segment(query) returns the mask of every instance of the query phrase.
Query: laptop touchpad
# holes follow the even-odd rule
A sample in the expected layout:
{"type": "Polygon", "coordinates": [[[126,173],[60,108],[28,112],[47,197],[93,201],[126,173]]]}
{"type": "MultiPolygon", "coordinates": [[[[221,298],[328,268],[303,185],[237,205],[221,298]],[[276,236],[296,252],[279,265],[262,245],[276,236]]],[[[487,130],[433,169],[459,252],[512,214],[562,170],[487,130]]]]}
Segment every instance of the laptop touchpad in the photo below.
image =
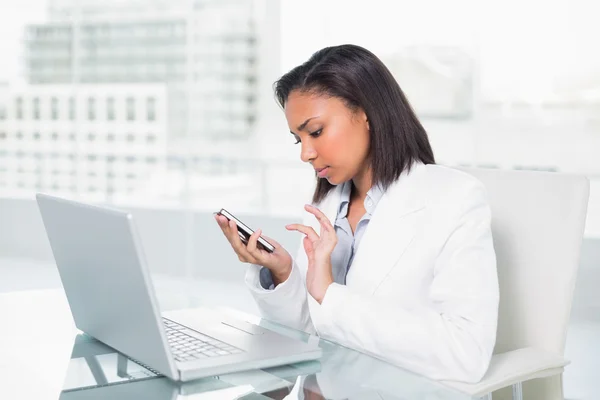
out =
{"type": "Polygon", "coordinates": [[[257,326],[243,321],[231,320],[221,321],[222,325],[228,326],[237,330],[253,335],[260,335],[264,333],[263,329],[257,326]]]}

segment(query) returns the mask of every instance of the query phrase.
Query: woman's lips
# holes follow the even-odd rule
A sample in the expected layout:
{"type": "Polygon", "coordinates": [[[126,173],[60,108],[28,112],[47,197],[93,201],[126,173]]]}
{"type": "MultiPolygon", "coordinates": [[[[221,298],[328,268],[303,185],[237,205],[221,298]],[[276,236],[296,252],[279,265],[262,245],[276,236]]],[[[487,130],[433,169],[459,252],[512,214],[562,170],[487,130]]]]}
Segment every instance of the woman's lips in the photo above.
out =
{"type": "Polygon", "coordinates": [[[330,167],[326,167],[318,171],[318,177],[323,178],[327,175],[329,168],[330,167]]]}

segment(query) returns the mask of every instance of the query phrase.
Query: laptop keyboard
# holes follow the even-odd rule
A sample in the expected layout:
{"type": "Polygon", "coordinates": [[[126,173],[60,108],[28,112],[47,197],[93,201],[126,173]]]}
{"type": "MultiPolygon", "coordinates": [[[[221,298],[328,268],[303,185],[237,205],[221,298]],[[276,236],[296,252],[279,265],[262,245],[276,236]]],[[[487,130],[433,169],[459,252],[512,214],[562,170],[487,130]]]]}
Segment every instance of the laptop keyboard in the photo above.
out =
{"type": "Polygon", "coordinates": [[[243,350],[237,348],[208,336],[193,331],[194,337],[184,332],[192,330],[163,317],[163,319],[168,341],[175,360],[182,362],[241,353],[243,350]]]}

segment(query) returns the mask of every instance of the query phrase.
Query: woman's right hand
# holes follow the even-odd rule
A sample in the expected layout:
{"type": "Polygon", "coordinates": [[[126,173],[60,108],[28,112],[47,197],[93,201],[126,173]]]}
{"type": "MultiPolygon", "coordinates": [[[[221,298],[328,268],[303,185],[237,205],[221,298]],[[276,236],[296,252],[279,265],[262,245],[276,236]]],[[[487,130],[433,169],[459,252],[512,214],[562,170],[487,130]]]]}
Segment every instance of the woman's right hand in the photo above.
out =
{"type": "Polygon", "coordinates": [[[226,217],[216,214],[215,219],[241,262],[256,264],[268,268],[271,272],[275,285],[284,282],[288,278],[292,268],[292,258],[288,252],[276,241],[264,235],[261,236],[271,243],[275,248],[274,252],[270,253],[262,249],[257,247],[257,241],[262,232],[259,228],[251,236],[246,245],[242,242],[238,234],[237,226],[234,221],[229,221],[226,217]]]}

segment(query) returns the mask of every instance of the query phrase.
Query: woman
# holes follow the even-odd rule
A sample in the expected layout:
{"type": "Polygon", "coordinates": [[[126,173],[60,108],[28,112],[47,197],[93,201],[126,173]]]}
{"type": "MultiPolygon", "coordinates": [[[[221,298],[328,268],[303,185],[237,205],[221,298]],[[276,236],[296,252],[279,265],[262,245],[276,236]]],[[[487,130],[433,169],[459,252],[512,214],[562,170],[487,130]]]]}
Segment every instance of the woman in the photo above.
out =
{"type": "Polygon", "coordinates": [[[317,181],[311,205],[305,205],[304,224],[290,224],[286,228],[303,234],[302,244],[295,259],[272,238],[267,238],[277,249],[271,254],[257,248],[256,241],[261,232],[257,230],[246,246],[240,241],[235,224],[222,217],[216,219],[240,260],[251,264],[246,275],[246,281],[264,317],[361,351],[434,379],[478,382],[487,370],[495,342],[499,296],[495,256],[490,225],[490,211],[482,184],[468,174],[434,164],[434,157],[426,133],[390,72],[374,54],[358,46],[344,45],[319,50],[305,63],[285,74],[275,85],[276,96],[285,113],[291,134],[301,146],[301,159],[315,169],[317,181]]]}

